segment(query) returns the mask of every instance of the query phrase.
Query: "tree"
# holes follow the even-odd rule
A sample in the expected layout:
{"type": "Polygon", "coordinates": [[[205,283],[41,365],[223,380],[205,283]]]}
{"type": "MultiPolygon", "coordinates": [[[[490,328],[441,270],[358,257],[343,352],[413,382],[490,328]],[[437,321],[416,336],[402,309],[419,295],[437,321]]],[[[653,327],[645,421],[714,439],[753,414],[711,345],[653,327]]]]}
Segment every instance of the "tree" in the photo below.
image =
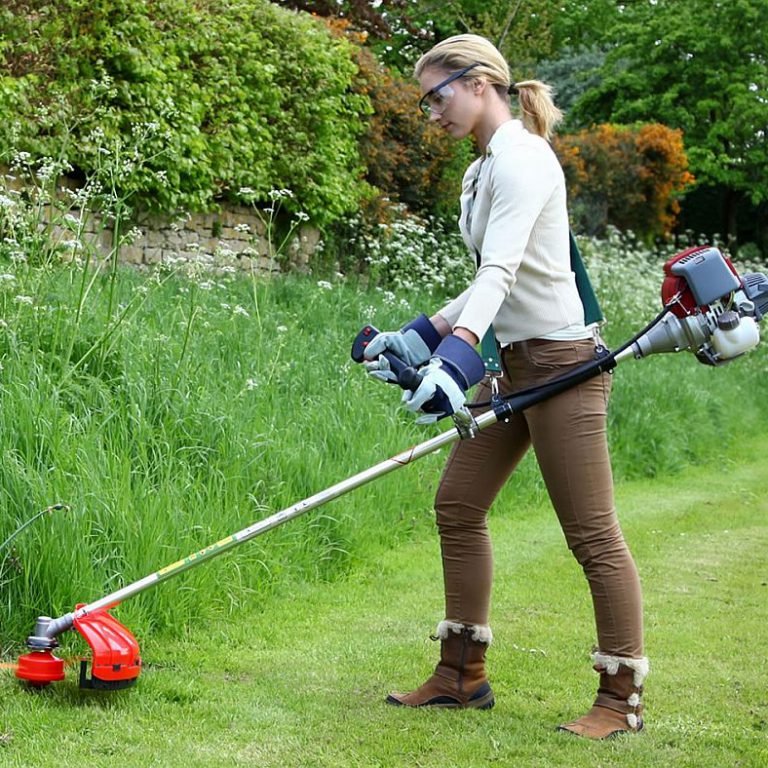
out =
{"type": "Polygon", "coordinates": [[[450,36],[469,32],[485,36],[496,44],[507,58],[517,79],[530,75],[533,63],[554,53],[554,24],[560,13],[558,8],[545,0],[372,0],[272,0],[279,4],[327,17],[337,17],[348,21],[353,29],[369,35],[368,44],[384,64],[408,75],[417,58],[437,42],[450,36]]]}
{"type": "Polygon", "coordinates": [[[554,87],[554,97],[558,107],[564,112],[565,118],[563,127],[577,129],[584,127],[571,118],[571,110],[586,92],[598,86],[601,80],[599,70],[605,59],[605,52],[596,48],[582,49],[568,48],[558,54],[556,59],[541,61],[536,66],[536,77],[554,87]]]}
{"type": "Polygon", "coordinates": [[[556,137],[555,148],[563,165],[568,182],[571,211],[577,230],[602,236],[608,223],[622,230],[632,230],[648,241],[670,234],[680,210],[678,196],[693,182],[684,150],[681,131],[657,124],[646,124],[632,127],[603,124],[574,134],[556,137]]]}
{"type": "Polygon", "coordinates": [[[768,170],[768,2],[761,0],[643,0],[624,5],[607,33],[614,43],[601,69],[602,83],[588,91],[575,106],[576,117],[583,123],[602,121],[629,123],[637,121],[656,121],[683,130],[691,169],[700,184],[722,187],[726,192],[723,227],[725,234],[735,234],[738,205],[746,201],[765,210],[768,192],[765,180],[768,170]]]}

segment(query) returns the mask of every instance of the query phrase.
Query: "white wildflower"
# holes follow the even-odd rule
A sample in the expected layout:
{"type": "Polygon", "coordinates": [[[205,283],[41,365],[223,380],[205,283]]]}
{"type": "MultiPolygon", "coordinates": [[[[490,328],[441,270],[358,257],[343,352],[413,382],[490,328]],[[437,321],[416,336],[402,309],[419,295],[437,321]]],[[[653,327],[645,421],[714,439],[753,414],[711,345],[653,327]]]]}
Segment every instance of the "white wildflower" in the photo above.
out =
{"type": "Polygon", "coordinates": [[[293,192],[289,189],[282,188],[284,189],[273,189],[269,191],[268,195],[271,199],[275,200],[285,198],[293,198],[294,196],[293,192]]]}

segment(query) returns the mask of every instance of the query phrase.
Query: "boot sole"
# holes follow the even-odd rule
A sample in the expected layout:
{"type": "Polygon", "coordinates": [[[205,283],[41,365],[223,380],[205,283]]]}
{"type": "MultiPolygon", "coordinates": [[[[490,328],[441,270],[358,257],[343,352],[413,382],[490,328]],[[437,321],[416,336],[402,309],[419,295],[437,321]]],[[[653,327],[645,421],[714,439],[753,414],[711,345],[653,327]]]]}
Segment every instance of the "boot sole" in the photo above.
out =
{"type": "Polygon", "coordinates": [[[592,737],[577,732],[570,729],[565,725],[561,725],[556,728],[556,732],[565,733],[578,738],[584,738],[596,740],[610,740],[619,739],[625,736],[641,733],[645,727],[644,721],[640,720],[635,730],[625,729],[619,729],[608,733],[600,737],[592,737]]]}
{"type": "Polygon", "coordinates": [[[457,709],[472,709],[487,710],[492,708],[495,704],[495,698],[489,683],[484,683],[464,705],[456,699],[448,696],[441,696],[435,697],[419,704],[409,704],[398,699],[395,695],[391,694],[386,698],[386,703],[396,706],[416,708],[424,708],[422,707],[457,709]]]}

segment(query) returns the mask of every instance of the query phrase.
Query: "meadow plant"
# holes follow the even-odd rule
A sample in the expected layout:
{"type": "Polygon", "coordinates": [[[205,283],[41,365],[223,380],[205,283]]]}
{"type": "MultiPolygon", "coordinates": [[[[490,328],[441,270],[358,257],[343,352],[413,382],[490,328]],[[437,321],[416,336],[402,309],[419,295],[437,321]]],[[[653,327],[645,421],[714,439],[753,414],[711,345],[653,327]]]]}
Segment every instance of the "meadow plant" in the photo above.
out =
{"type": "MultiPolygon", "coordinates": [[[[54,271],[65,270],[76,290],[69,298],[71,303],[35,309],[31,320],[38,325],[37,334],[48,351],[50,364],[59,366],[59,374],[64,381],[79,367],[93,361],[103,364],[128,313],[135,311],[139,294],[126,304],[118,305],[116,286],[121,247],[135,238],[135,230],[123,230],[133,213],[130,202],[138,180],[157,157],[143,154],[143,146],[157,131],[157,125],[135,125],[132,131],[130,144],[118,137],[94,150],[97,160],[93,174],[81,185],[68,184],[66,175],[73,170],[66,158],[43,158],[33,162],[28,152],[14,152],[9,160],[9,172],[4,178],[4,193],[0,194],[0,255],[23,267],[6,273],[5,283],[15,283],[24,292],[12,298],[15,305],[36,305],[54,271]],[[98,302],[101,314],[100,328],[86,344],[79,330],[92,292],[105,276],[108,300],[105,305],[98,302]],[[60,321],[65,314],[73,317],[72,324],[60,321]],[[42,322],[40,313],[49,315],[42,322]]],[[[95,145],[106,140],[98,126],[89,134],[87,143],[95,145]]]]}
{"type": "MultiPolygon", "coordinates": [[[[260,222],[263,229],[263,240],[266,245],[270,272],[286,267],[288,260],[297,247],[296,234],[298,228],[310,218],[306,212],[299,211],[288,217],[283,212],[284,202],[293,200],[296,195],[289,189],[272,189],[268,192],[269,206],[258,205],[256,191],[248,187],[241,187],[238,192],[238,199],[250,205],[254,213],[260,222]]],[[[246,230],[248,225],[237,225],[246,230]]]]}
{"type": "Polygon", "coordinates": [[[426,219],[408,212],[404,205],[391,204],[385,221],[373,224],[358,220],[354,223],[353,246],[362,258],[373,283],[398,292],[428,291],[440,294],[456,292],[471,281],[474,265],[458,231],[449,231],[438,219],[426,219]]]}
{"type": "MultiPolygon", "coordinates": [[[[415,312],[437,306],[471,280],[473,260],[455,235],[433,230],[426,222],[405,217],[364,235],[373,277],[368,283],[339,275],[245,275],[200,264],[187,274],[166,266],[141,271],[118,264],[107,274],[84,246],[72,260],[42,259],[39,253],[22,249],[25,259],[6,259],[0,279],[0,542],[12,538],[0,565],[0,643],[6,649],[24,639],[38,613],[60,615],[79,601],[95,599],[431,436],[436,428],[420,429],[398,406],[397,389],[374,384],[349,357],[351,341],[365,322],[392,329],[415,312]],[[63,504],[72,511],[14,534],[35,512],[63,504]]],[[[200,619],[224,617],[247,601],[261,604],[286,579],[333,579],[406,539],[433,531],[432,493],[444,456],[434,455],[248,544],[238,551],[124,603],[117,615],[140,634],[200,619]]],[[[765,421],[764,352],[759,349],[746,360],[713,372],[685,355],[632,364],[617,373],[611,410],[611,437],[616,474],[620,478],[670,471],[734,440],[732,401],[737,398],[742,416],[757,425],[765,421]]],[[[656,313],[663,259],[616,235],[610,243],[582,242],[610,322],[605,328],[614,343],[656,313]]],[[[511,483],[498,513],[515,508],[515,500],[544,494],[539,476],[529,461],[511,483]]]]}

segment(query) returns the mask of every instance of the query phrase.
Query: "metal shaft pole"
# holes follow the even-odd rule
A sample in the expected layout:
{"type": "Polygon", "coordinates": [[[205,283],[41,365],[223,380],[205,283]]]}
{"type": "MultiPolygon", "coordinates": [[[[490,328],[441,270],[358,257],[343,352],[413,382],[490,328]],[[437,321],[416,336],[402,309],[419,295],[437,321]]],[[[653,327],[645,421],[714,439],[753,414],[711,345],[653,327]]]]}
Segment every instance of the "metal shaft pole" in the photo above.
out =
{"type": "MultiPolygon", "coordinates": [[[[413,447],[286,508],[236,533],[232,534],[100,599],[86,605],[51,622],[45,635],[53,637],[72,627],[74,620],[98,610],[111,607],[134,595],[217,556],[249,540],[378,478],[459,440],[461,436],[458,429],[454,428],[413,447]]],[[[499,418],[491,409],[476,418],[477,430],[495,423],[499,418]]]]}

